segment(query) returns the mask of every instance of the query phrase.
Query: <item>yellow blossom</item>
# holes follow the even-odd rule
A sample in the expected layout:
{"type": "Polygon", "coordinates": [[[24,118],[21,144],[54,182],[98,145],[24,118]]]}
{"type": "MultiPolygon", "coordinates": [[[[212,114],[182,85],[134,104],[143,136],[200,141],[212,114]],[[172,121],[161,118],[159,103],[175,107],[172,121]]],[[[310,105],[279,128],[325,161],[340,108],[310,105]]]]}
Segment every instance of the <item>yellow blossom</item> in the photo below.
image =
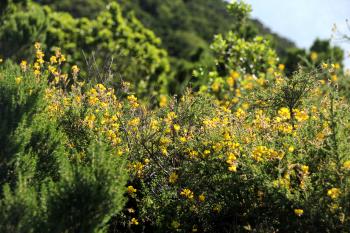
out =
{"type": "Polygon", "coordinates": [[[280,71],[284,71],[285,67],[285,65],[284,64],[280,64],[279,63],[278,68],[280,71]]]}
{"type": "Polygon", "coordinates": [[[235,80],[239,78],[240,76],[240,74],[236,71],[232,71],[230,75],[230,77],[234,79],[235,80]]]}
{"type": "Polygon", "coordinates": [[[302,216],[304,212],[303,209],[294,209],[294,213],[299,217],[301,217],[302,216]]]}
{"type": "Polygon", "coordinates": [[[314,62],[318,59],[318,55],[316,51],[315,53],[314,51],[310,53],[310,57],[313,62],[314,62]]]}
{"type": "Polygon", "coordinates": [[[51,56],[50,59],[50,63],[53,64],[57,63],[57,57],[55,56],[51,56]]]}
{"type": "Polygon", "coordinates": [[[169,177],[169,183],[173,184],[177,182],[176,181],[178,180],[178,175],[174,172],[172,172],[169,177]]]}
{"type": "Polygon", "coordinates": [[[246,116],[246,112],[241,108],[238,108],[236,112],[235,113],[236,117],[239,118],[244,118],[246,116]]]}
{"type": "Polygon", "coordinates": [[[134,118],[128,122],[128,125],[132,127],[137,127],[140,123],[140,118],[136,117],[137,118],[134,118]]]}
{"type": "Polygon", "coordinates": [[[133,108],[135,108],[139,107],[139,103],[136,101],[138,101],[137,97],[136,97],[133,95],[129,95],[127,98],[133,108]]]}
{"type": "Polygon", "coordinates": [[[293,111],[295,115],[295,119],[299,122],[303,122],[309,119],[309,115],[304,111],[303,110],[301,111],[297,109],[294,109],[293,111]]]}
{"type": "Polygon", "coordinates": [[[73,75],[77,75],[78,74],[80,70],[77,65],[73,65],[71,69],[73,74],[73,75]]]}
{"type": "Polygon", "coordinates": [[[338,188],[332,188],[327,191],[327,195],[333,199],[336,199],[341,193],[340,189],[338,188]]]}
{"type": "Polygon", "coordinates": [[[178,132],[180,129],[181,128],[180,125],[176,124],[173,125],[175,131],[178,132]]]}
{"type": "Polygon", "coordinates": [[[281,118],[283,120],[287,120],[291,118],[291,114],[289,109],[285,107],[283,107],[279,109],[278,114],[281,118]]]}
{"type": "Polygon", "coordinates": [[[59,59],[59,63],[61,63],[66,61],[66,59],[64,55],[61,55],[59,59]]]}
{"type": "Polygon", "coordinates": [[[233,87],[235,82],[233,78],[231,76],[227,78],[226,81],[229,87],[232,88],[233,87]]]}
{"type": "Polygon", "coordinates": [[[198,198],[200,202],[204,202],[205,200],[205,196],[202,192],[201,196],[200,194],[198,198]]]}
{"type": "Polygon", "coordinates": [[[38,42],[37,41],[34,45],[35,49],[37,49],[37,50],[41,48],[41,44],[38,42]]]}
{"type": "Polygon", "coordinates": [[[216,80],[215,80],[211,86],[211,87],[214,92],[218,92],[220,88],[220,82],[216,80]]]}
{"type": "Polygon", "coordinates": [[[131,225],[139,225],[139,223],[137,219],[136,218],[132,218],[130,222],[131,225]]]}
{"type": "Polygon", "coordinates": [[[334,63],[336,64],[332,64],[332,67],[337,70],[340,69],[340,64],[338,63],[334,63]]]}
{"type": "Polygon", "coordinates": [[[309,166],[303,165],[302,164],[301,169],[304,174],[308,174],[309,170],[309,166]]]}
{"type": "Polygon", "coordinates": [[[182,190],[180,194],[181,195],[189,199],[193,199],[194,197],[194,193],[189,189],[186,188],[182,190]]]}
{"type": "Polygon", "coordinates": [[[289,152],[292,153],[293,153],[295,149],[294,148],[293,146],[290,146],[288,149],[289,152]]]}
{"type": "Polygon", "coordinates": [[[159,106],[162,107],[166,107],[167,106],[167,102],[168,102],[167,96],[163,95],[160,96],[159,106]]]}
{"type": "Polygon", "coordinates": [[[331,81],[334,82],[336,82],[338,79],[337,75],[332,75],[331,77],[331,81]]]}
{"type": "Polygon", "coordinates": [[[347,170],[350,170],[350,160],[348,160],[343,163],[343,168],[347,170]]]}
{"type": "Polygon", "coordinates": [[[23,72],[26,72],[27,70],[27,61],[26,60],[22,60],[20,64],[20,67],[23,72]]]}
{"type": "Polygon", "coordinates": [[[229,166],[228,170],[231,172],[236,172],[237,170],[237,166],[236,165],[233,165],[229,166]]]}
{"type": "Polygon", "coordinates": [[[16,77],[15,80],[16,84],[19,85],[22,81],[22,77],[16,77]]]}
{"type": "Polygon", "coordinates": [[[128,186],[127,188],[127,192],[130,194],[136,193],[137,192],[137,188],[136,190],[133,186],[128,186]]]}

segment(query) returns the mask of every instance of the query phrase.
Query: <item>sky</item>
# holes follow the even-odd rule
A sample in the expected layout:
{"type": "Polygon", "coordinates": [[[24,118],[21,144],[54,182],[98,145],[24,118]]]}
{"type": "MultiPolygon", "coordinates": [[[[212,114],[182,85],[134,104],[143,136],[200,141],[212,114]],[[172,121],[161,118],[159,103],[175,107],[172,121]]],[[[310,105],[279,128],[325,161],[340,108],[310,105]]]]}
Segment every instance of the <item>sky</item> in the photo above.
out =
{"type": "Polygon", "coordinates": [[[308,49],[316,38],[325,39],[331,39],[332,35],[333,34],[332,43],[341,47],[346,51],[346,57],[345,64],[347,68],[350,68],[350,41],[346,42],[341,39],[341,33],[346,34],[350,36],[350,0],[246,0],[244,1],[252,5],[253,10],[252,17],[258,19],[271,29],[273,31],[291,40],[297,44],[297,46],[308,49]],[[331,33],[334,24],[337,24],[337,33],[331,33]],[[348,25],[345,19],[349,20],[348,25]]]}

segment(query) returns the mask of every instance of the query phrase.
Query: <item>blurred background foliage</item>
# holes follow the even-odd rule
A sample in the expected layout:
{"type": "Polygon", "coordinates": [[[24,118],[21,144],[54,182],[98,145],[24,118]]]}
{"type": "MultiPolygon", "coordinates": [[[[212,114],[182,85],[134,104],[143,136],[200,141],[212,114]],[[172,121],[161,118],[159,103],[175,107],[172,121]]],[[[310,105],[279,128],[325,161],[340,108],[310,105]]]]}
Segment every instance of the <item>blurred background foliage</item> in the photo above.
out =
{"type": "Polygon", "coordinates": [[[214,35],[220,34],[224,36],[230,31],[248,42],[258,36],[264,36],[269,41],[269,46],[276,51],[279,58],[277,62],[285,64],[285,73],[290,74],[297,70],[298,64],[315,63],[325,60],[330,60],[341,65],[344,54],[340,48],[331,46],[328,40],[316,40],[313,46],[307,50],[299,48],[291,41],[272,32],[259,21],[249,18],[250,6],[238,4],[227,11],[228,3],[221,0],[120,0],[116,1],[106,0],[20,0],[16,1],[8,0],[1,4],[1,19],[3,23],[0,29],[0,52],[3,56],[18,60],[30,57],[30,46],[36,41],[41,41],[48,51],[56,46],[60,47],[71,56],[69,59],[88,69],[84,70],[101,81],[113,81],[114,85],[120,84],[124,81],[131,81],[138,84],[133,91],[142,95],[149,93],[155,94],[164,93],[182,93],[187,84],[193,81],[192,71],[199,67],[215,67],[215,55],[210,48],[214,35]],[[317,52],[319,57],[311,56],[312,52],[317,52]],[[10,43],[16,41],[15,45],[10,43]]]}

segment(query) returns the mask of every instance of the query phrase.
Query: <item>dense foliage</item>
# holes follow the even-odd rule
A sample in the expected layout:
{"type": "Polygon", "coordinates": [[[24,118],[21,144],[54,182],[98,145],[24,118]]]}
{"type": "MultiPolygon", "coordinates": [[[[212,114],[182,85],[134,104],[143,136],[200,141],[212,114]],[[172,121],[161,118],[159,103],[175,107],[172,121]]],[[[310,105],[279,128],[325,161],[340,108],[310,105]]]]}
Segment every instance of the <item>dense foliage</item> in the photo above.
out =
{"type": "Polygon", "coordinates": [[[0,17],[3,23],[0,27],[0,52],[3,56],[17,60],[25,58],[29,60],[32,53],[31,46],[36,41],[42,41],[45,51],[54,51],[56,47],[60,47],[63,53],[69,53],[67,60],[85,68],[86,76],[94,76],[97,82],[108,81],[121,85],[122,81],[135,81],[133,90],[141,95],[148,93],[154,94],[167,93],[168,84],[171,80],[171,75],[169,71],[169,63],[166,51],[160,48],[160,39],[155,36],[153,32],[145,28],[131,13],[124,15],[117,3],[112,3],[102,10],[95,19],[90,20],[86,18],[77,19],[72,17],[69,13],[53,12],[50,8],[41,6],[30,1],[22,1],[22,3],[8,5],[0,17]]]}
{"type": "Polygon", "coordinates": [[[342,68],[343,51],[326,41],[317,40],[309,51],[296,48],[284,50],[285,57],[278,58],[281,51],[276,51],[276,42],[258,34],[249,18],[250,6],[241,1],[228,4],[220,1],[150,1],[52,1],[6,0],[0,3],[0,96],[0,232],[55,232],[59,233],[146,232],[348,232],[350,227],[350,178],[350,113],[349,76],[342,68]],[[213,26],[213,19],[223,24],[218,27],[213,26]],[[194,10],[198,11],[197,17],[190,15],[194,10]]]}
{"type": "Polygon", "coordinates": [[[44,73],[40,75],[31,71],[24,62],[20,68],[8,62],[0,66],[0,106],[1,140],[0,153],[1,161],[0,165],[1,171],[0,178],[2,198],[0,202],[0,232],[98,232],[104,229],[107,222],[120,211],[124,203],[123,195],[126,176],[123,159],[114,156],[115,149],[108,145],[98,138],[77,138],[84,129],[76,127],[77,114],[88,111],[89,106],[76,106],[75,112],[70,112],[59,118],[52,115],[51,110],[56,103],[49,99],[51,91],[56,89],[52,83],[47,84],[48,75],[44,73]],[[78,141],[80,146],[75,146],[71,141],[78,141]]]}

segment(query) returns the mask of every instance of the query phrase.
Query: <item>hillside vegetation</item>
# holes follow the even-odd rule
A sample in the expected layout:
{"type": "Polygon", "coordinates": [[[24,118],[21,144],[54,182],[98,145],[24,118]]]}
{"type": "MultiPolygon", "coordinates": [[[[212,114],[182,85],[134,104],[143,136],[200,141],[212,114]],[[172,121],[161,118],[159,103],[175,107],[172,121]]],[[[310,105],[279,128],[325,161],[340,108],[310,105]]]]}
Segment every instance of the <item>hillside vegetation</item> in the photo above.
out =
{"type": "Polygon", "coordinates": [[[0,128],[0,233],[42,233],[194,232],[348,232],[350,227],[350,143],[350,76],[344,70],[342,63],[344,51],[326,41],[317,39],[308,52],[298,48],[291,42],[272,33],[260,23],[250,18],[251,7],[242,1],[228,3],[217,0],[164,0],[96,1],[5,0],[0,3],[0,128]]]}

